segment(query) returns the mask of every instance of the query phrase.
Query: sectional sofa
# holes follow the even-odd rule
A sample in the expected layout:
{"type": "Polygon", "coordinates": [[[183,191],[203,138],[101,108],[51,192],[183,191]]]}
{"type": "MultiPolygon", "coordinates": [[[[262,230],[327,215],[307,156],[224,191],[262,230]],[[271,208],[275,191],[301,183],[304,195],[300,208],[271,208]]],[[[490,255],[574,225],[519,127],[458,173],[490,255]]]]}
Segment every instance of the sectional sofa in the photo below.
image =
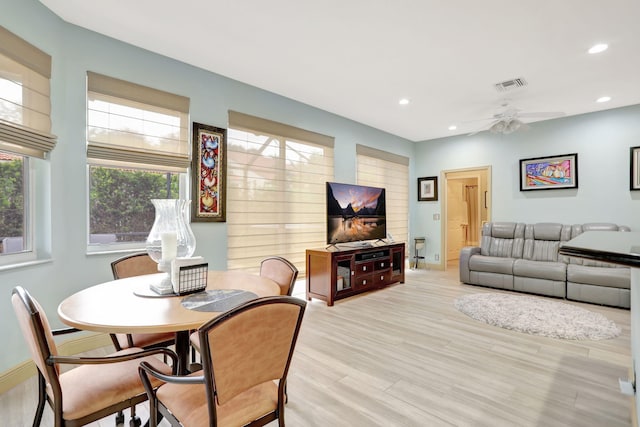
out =
{"type": "Polygon", "coordinates": [[[495,222],[483,224],[480,247],[466,247],[461,250],[459,263],[460,279],[463,283],[517,291],[625,308],[630,308],[630,269],[623,266],[559,255],[558,250],[563,243],[586,231],[630,231],[629,227],[608,223],[593,223],[569,225],[557,223],[545,223],[527,224],[515,222],[495,222]]]}

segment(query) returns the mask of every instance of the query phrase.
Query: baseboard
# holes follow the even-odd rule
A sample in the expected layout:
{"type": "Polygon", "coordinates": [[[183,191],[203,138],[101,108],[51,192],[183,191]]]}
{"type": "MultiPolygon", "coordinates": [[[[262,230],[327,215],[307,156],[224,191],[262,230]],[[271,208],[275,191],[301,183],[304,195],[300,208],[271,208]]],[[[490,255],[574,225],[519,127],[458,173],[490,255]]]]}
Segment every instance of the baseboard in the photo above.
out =
{"type": "MultiPolygon", "coordinates": [[[[60,354],[66,355],[77,354],[111,345],[113,344],[108,334],[89,334],[73,339],[67,340],[58,344],[57,347],[60,354]]],[[[0,374],[0,395],[27,380],[36,374],[36,368],[33,360],[28,360],[23,362],[16,366],[0,374]]]]}

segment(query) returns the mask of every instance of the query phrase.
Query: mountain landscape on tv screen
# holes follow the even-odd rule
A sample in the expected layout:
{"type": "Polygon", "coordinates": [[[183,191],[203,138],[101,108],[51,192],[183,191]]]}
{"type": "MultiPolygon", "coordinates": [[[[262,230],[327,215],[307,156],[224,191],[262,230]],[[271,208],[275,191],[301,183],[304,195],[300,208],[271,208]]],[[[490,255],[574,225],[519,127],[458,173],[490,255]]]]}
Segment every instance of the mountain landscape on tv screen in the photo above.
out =
{"type": "Polygon", "coordinates": [[[370,187],[346,184],[328,183],[327,188],[327,243],[339,243],[378,239],[386,238],[385,197],[385,190],[381,188],[370,187]]]}

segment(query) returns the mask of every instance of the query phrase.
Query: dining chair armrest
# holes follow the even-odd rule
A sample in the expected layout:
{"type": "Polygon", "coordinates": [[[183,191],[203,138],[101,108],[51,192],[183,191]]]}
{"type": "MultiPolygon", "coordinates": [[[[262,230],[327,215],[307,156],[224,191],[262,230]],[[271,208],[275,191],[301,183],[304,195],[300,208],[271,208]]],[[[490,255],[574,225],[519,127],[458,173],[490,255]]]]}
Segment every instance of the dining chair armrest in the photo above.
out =
{"type": "Polygon", "coordinates": [[[153,348],[155,349],[144,350],[127,354],[119,355],[114,355],[98,357],[72,356],[52,356],[48,358],[47,362],[51,364],[97,364],[116,363],[154,355],[159,355],[161,354],[169,357],[172,361],[172,372],[176,373],[178,362],[178,357],[175,352],[167,348],[153,348]]]}
{"type": "Polygon", "coordinates": [[[76,328],[70,327],[66,327],[68,328],[62,328],[51,330],[51,331],[54,336],[61,335],[78,332],[81,332],[81,330],[76,328]]]}
{"type": "Polygon", "coordinates": [[[145,378],[148,382],[148,374],[163,381],[168,382],[180,384],[195,384],[204,383],[204,375],[195,376],[173,375],[167,375],[162,373],[158,371],[151,365],[147,362],[142,361],[140,365],[139,372],[145,383],[145,378]]]}

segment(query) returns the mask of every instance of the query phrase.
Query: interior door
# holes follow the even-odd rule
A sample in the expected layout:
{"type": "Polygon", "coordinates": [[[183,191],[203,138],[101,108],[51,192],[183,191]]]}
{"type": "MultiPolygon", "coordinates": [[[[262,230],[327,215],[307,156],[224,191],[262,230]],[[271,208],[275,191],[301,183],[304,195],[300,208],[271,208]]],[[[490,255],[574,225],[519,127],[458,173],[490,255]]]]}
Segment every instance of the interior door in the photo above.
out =
{"type": "Polygon", "coordinates": [[[447,180],[447,245],[447,260],[458,260],[460,251],[466,244],[468,224],[466,203],[464,199],[464,181],[459,179],[447,180]]]}
{"type": "Polygon", "coordinates": [[[442,171],[444,177],[443,188],[443,211],[441,229],[441,238],[442,256],[441,265],[443,269],[454,266],[447,263],[451,261],[457,264],[461,248],[479,241],[480,231],[484,222],[491,220],[491,166],[474,168],[442,171]],[[475,201],[473,206],[466,206],[466,196],[473,197],[475,201]],[[474,187],[473,191],[465,191],[465,187],[474,187]]]}

